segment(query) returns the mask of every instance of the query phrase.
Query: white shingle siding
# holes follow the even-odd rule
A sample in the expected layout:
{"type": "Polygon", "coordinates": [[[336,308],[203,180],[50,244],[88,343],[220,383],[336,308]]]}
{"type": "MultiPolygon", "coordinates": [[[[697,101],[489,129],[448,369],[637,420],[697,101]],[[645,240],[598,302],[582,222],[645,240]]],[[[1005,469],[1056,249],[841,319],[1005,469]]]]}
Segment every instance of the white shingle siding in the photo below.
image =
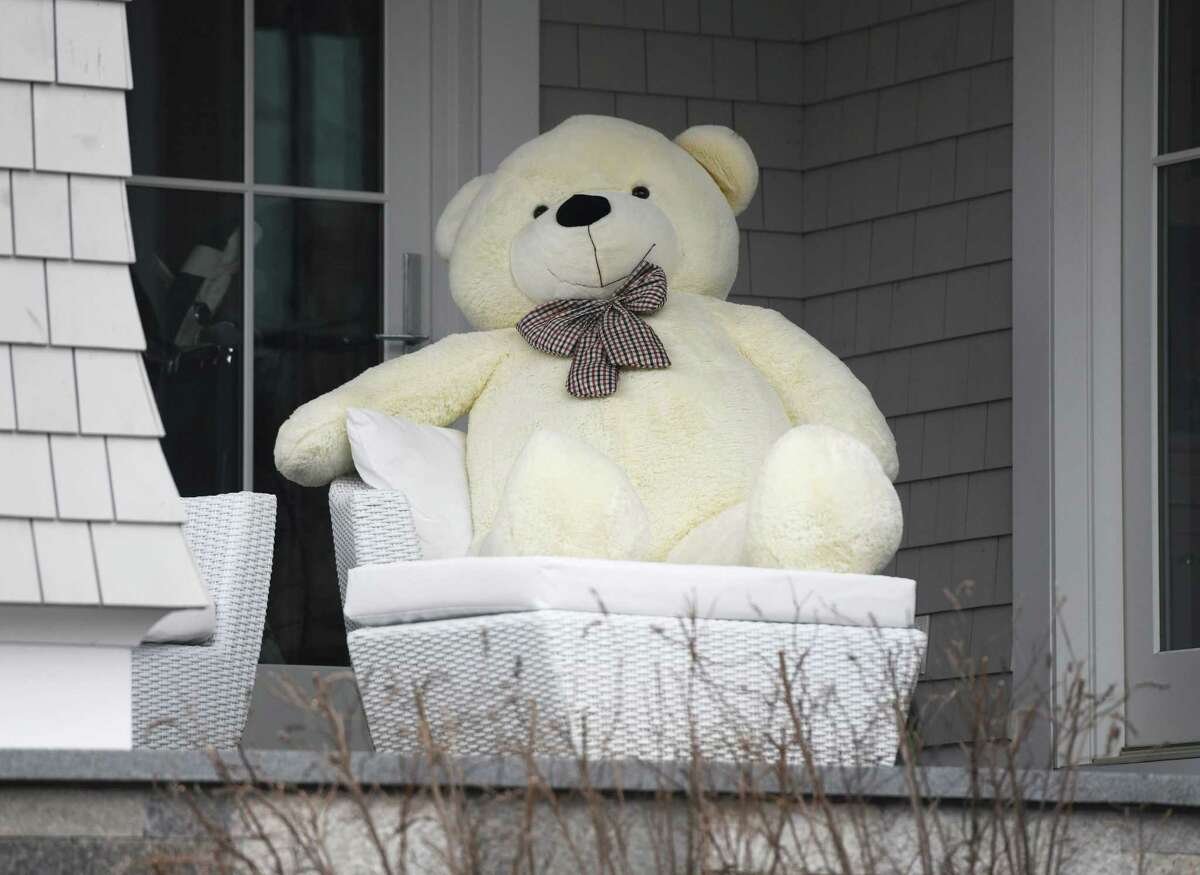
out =
{"type": "Polygon", "coordinates": [[[134,262],[133,238],[124,181],[118,179],[72,175],[69,184],[70,196],[72,245],[74,258],[97,261],[128,263],[134,262]]]}
{"type": "Polygon", "coordinates": [[[158,442],[163,428],[140,355],[145,344],[127,265],[135,259],[124,179],[131,171],[124,89],[133,86],[124,3],[111,0],[0,0],[0,552],[5,564],[0,580],[0,603],[44,603],[99,606],[199,607],[206,599],[182,534],[183,508],[158,442]]]}
{"type": "Polygon", "coordinates": [[[59,174],[48,174],[25,171],[13,171],[12,176],[12,219],[14,226],[15,255],[28,257],[71,258],[70,226],[70,211],[67,176],[59,174]]]}
{"type": "Polygon", "coordinates": [[[49,340],[46,306],[45,265],[41,260],[6,258],[0,260],[0,341],[20,343],[45,343],[49,340]]]}
{"type": "Polygon", "coordinates": [[[188,570],[199,579],[179,525],[152,525],[132,523],[91,523],[90,525],[99,577],[101,598],[107,606],[126,606],[150,604],[168,607],[202,607],[204,602],[179,585],[183,571],[188,570]]]}
{"type": "Polygon", "coordinates": [[[0,516],[32,518],[56,518],[56,510],[48,439],[46,435],[30,434],[0,433],[0,482],[5,486],[0,492],[0,516]]]}
{"type": "Polygon", "coordinates": [[[79,424],[75,401],[76,396],[72,349],[17,345],[12,348],[12,363],[16,402],[18,428],[24,432],[61,433],[77,433],[79,424]]]}
{"type": "Polygon", "coordinates": [[[111,437],[106,439],[110,473],[117,520],[129,522],[184,522],[186,518],[182,502],[178,495],[159,443],[156,439],[111,437]]]}
{"type": "Polygon", "coordinates": [[[136,307],[128,268],[122,265],[50,261],[46,266],[46,284],[50,326],[50,342],[57,346],[68,346],[136,350],[144,350],[145,342],[136,307]]]}
{"type": "Polygon", "coordinates": [[[55,21],[56,26],[57,78],[58,83],[121,89],[132,88],[132,79],[124,5],[106,0],[57,0],[55,21]]]}
{"type": "Polygon", "coordinates": [[[11,369],[11,356],[10,347],[6,344],[0,344],[0,430],[11,430],[16,428],[15,411],[15,404],[13,394],[13,385],[11,369]]]}
{"type": "Polygon", "coordinates": [[[88,523],[53,520],[33,522],[43,602],[50,604],[64,604],[89,605],[99,603],[99,593],[88,523]]]}
{"type": "Polygon", "coordinates": [[[6,170],[0,169],[0,256],[12,255],[14,242],[13,236],[11,176],[6,170]]]}
{"type": "Polygon", "coordinates": [[[32,94],[30,85],[20,82],[0,81],[0,119],[4,120],[0,127],[0,166],[12,168],[32,168],[33,160],[32,94]]]}
{"type": "Polygon", "coordinates": [[[53,435],[50,439],[55,491],[59,518],[75,520],[108,521],[113,518],[113,504],[105,439],[101,437],[70,435],[53,435]]]}
{"type": "Polygon", "coordinates": [[[55,71],[54,48],[54,6],[52,0],[0,0],[0,20],[3,24],[4,32],[0,39],[0,79],[49,82],[54,80],[55,71]]]}
{"type": "Polygon", "coordinates": [[[0,555],[4,556],[6,573],[0,576],[0,602],[20,602],[39,601],[41,597],[37,569],[37,560],[30,521],[21,519],[0,519],[0,555]]]}
{"type": "Polygon", "coordinates": [[[68,86],[34,85],[35,167],[40,170],[127,177],[131,170],[125,97],[123,92],[68,86]]]}
{"type": "Polygon", "coordinates": [[[81,431],[85,434],[162,437],[161,425],[151,396],[147,394],[143,365],[139,353],[81,349],[76,352],[76,368],[81,431]]]}

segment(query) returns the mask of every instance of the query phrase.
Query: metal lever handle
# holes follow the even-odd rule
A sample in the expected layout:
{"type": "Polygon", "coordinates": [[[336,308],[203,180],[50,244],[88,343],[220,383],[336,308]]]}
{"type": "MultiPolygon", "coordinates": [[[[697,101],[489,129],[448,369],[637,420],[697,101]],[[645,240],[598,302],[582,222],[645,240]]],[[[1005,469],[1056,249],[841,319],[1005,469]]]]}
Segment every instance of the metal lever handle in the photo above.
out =
{"type": "Polygon", "coordinates": [[[404,333],[415,336],[422,334],[424,309],[423,303],[422,262],[421,254],[416,252],[405,252],[402,256],[401,271],[402,269],[403,319],[404,333]]]}
{"type": "Polygon", "coordinates": [[[380,333],[375,335],[376,341],[400,343],[407,348],[418,346],[430,339],[427,335],[420,333],[423,320],[423,290],[421,268],[421,254],[416,252],[404,252],[401,257],[402,322],[404,329],[402,333],[380,333]]]}

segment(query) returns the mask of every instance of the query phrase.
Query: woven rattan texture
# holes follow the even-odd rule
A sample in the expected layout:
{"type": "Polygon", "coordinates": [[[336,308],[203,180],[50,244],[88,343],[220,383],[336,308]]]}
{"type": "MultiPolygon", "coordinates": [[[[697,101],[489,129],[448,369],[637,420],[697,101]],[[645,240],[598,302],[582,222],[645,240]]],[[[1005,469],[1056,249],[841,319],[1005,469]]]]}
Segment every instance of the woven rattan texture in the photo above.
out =
{"type": "Polygon", "coordinates": [[[697,753],[710,760],[774,759],[782,744],[792,762],[803,762],[806,746],[817,764],[892,764],[926,640],[919,630],[714,620],[692,620],[550,611],[426,622],[358,630],[350,635],[349,645],[376,750],[407,752],[420,748],[418,728],[426,727],[437,744],[459,755],[533,751],[541,754],[661,760],[697,753]],[[790,687],[795,708],[789,708],[786,688],[790,687]]]}
{"type": "Polygon", "coordinates": [[[244,726],[261,645],[272,566],[276,505],[275,496],[252,493],[240,493],[185,499],[188,519],[183,531],[215,605],[216,629],[209,643],[191,645],[146,645],[133,650],[132,669],[133,742],[136,748],[171,749],[196,749],[210,745],[220,749],[232,749],[238,744],[244,726]]]}
{"type": "MultiPolygon", "coordinates": [[[[360,565],[370,565],[421,559],[422,555],[407,498],[403,493],[385,490],[373,490],[357,478],[344,477],[336,480],[330,485],[329,500],[340,601],[344,607],[349,570],[360,565]]],[[[360,626],[347,618],[346,625],[348,634],[360,626]]]]}
{"type": "MultiPolygon", "coordinates": [[[[817,764],[891,764],[926,642],[920,630],[713,620],[691,620],[552,611],[508,614],[367,628],[348,623],[349,647],[375,747],[381,751],[410,752],[419,749],[422,724],[437,744],[462,755],[533,751],[543,754],[660,760],[697,752],[710,759],[774,758],[781,744],[791,760],[802,761],[806,747],[817,764]],[[790,687],[795,708],[789,707],[784,688],[790,687]]],[[[422,558],[408,504],[402,493],[371,490],[355,478],[342,478],[330,487],[330,503],[340,591],[344,603],[349,568],[422,558]]]]}

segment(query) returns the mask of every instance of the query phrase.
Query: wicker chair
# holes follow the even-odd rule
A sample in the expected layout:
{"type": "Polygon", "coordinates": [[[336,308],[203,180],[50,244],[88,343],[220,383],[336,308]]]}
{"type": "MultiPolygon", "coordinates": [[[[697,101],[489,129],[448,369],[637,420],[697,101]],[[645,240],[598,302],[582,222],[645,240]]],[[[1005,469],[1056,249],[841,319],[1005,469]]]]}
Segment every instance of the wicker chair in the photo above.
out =
{"type": "Polygon", "coordinates": [[[133,747],[163,749],[235,748],[240,740],[248,710],[261,644],[272,567],[276,504],[275,496],[247,492],[185,499],[188,520],[183,530],[215,604],[216,626],[212,640],[201,644],[145,645],[133,650],[132,672],[133,747]]]}
{"type": "MultiPolygon", "coordinates": [[[[412,752],[423,745],[417,728],[428,729],[437,745],[460,755],[523,751],[534,737],[534,753],[619,759],[668,760],[699,753],[712,760],[739,760],[749,755],[773,759],[781,742],[795,762],[810,755],[817,764],[891,764],[896,756],[901,726],[925,647],[925,636],[917,629],[799,623],[624,615],[544,610],[365,627],[347,623],[349,648],[376,751],[412,752]]],[[[360,480],[345,478],[333,482],[329,495],[340,591],[344,602],[351,568],[421,559],[406,496],[397,492],[370,490],[360,480]]]]}

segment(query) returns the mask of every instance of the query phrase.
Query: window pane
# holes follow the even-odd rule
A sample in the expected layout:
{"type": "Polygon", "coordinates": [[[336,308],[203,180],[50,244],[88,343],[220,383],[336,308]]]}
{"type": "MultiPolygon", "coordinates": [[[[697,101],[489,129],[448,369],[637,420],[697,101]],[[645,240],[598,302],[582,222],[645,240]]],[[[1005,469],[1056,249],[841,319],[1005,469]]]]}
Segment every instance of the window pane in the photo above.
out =
{"type": "Polygon", "coordinates": [[[356,190],[381,191],[382,13],[380,0],[256,0],[255,68],[255,180],[262,183],[356,190]]]}
{"type": "Polygon", "coordinates": [[[243,177],[243,0],[212,0],[203,4],[153,1],[128,4],[128,27],[135,88],[127,95],[133,172],[137,174],[241,181],[243,177]]]}
{"type": "Polygon", "coordinates": [[[243,319],[241,218],[243,201],[239,195],[129,187],[129,197],[137,260],[132,272],[135,294],[147,341],[146,364],[166,432],[162,445],[180,492],[186,496],[241,490],[242,325],[243,319]]]}
{"type": "Polygon", "coordinates": [[[1162,650],[1174,650],[1200,646],[1200,343],[1195,342],[1200,329],[1200,161],[1166,167],[1160,173],[1161,226],[1160,331],[1162,349],[1160,382],[1163,478],[1161,526],[1164,543],[1162,607],[1162,650]]]}
{"type": "Polygon", "coordinates": [[[1174,152],[1200,145],[1200,47],[1196,26],[1200,17],[1200,6],[1193,0],[1162,0],[1161,28],[1160,113],[1161,139],[1160,148],[1161,152],[1174,152]]]}
{"type": "Polygon", "coordinates": [[[338,599],[326,491],[295,486],[276,473],[272,449],[278,428],[297,406],[347,381],[381,360],[375,335],[381,326],[381,207],[374,205],[258,196],[254,209],[261,236],[255,254],[254,489],[279,497],[274,571],[268,617],[277,652],[287,662],[325,665],[346,664],[345,633],[338,599]]]}

